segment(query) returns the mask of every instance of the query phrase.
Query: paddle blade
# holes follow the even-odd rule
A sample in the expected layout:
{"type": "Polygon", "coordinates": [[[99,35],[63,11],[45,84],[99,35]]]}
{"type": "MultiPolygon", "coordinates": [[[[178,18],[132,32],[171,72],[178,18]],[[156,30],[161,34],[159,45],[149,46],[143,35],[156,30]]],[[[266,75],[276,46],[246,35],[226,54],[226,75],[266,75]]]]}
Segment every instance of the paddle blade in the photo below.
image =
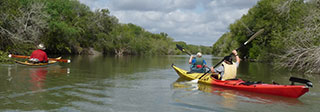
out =
{"type": "Polygon", "coordinates": [[[247,44],[251,41],[256,37],[260,35],[262,32],[263,34],[264,29],[260,29],[260,30],[250,37],[244,44],[245,46],[247,44]]]}
{"type": "Polygon", "coordinates": [[[176,46],[179,50],[184,51],[184,48],[181,46],[177,44],[176,45],[176,46]]]}
{"type": "Polygon", "coordinates": [[[199,79],[195,79],[188,82],[189,83],[198,83],[199,79]]]}
{"type": "Polygon", "coordinates": [[[177,44],[176,43],[176,47],[183,52],[187,53],[190,57],[191,55],[191,53],[187,51],[181,46],[177,44]]]}

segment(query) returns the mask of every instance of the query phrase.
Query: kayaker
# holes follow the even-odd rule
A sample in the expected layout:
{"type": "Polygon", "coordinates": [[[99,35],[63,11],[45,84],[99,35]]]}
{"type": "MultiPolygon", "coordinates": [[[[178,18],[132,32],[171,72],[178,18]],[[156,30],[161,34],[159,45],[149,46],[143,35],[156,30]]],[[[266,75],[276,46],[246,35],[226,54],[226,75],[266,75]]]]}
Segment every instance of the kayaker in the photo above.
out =
{"type": "Polygon", "coordinates": [[[34,50],[31,55],[29,60],[27,61],[34,63],[46,63],[48,62],[48,58],[46,52],[44,52],[45,48],[46,47],[42,44],[40,44],[37,46],[37,50],[34,50]]]}
{"type": "Polygon", "coordinates": [[[236,78],[237,70],[238,67],[240,63],[240,59],[236,50],[231,51],[236,58],[236,62],[233,62],[232,60],[232,56],[228,56],[224,57],[224,60],[221,65],[215,68],[211,67],[211,72],[214,73],[219,73],[220,75],[219,79],[222,80],[234,79],[236,78]]]}
{"type": "Polygon", "coordinates": [[[189,60],[189,64],[191,64],[190,68],[191,72],[203,73],[205,72],[206,62],[202,57],[202,55],[199,51],[196,55],[196,57],[195,57],[191,55],[189,60]]]}

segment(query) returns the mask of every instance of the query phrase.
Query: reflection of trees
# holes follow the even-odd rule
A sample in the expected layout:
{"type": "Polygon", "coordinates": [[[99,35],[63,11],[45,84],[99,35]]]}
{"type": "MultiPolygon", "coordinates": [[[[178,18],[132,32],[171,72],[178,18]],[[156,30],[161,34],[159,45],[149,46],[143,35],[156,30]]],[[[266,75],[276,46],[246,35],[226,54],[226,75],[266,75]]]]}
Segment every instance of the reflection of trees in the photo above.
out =
{"type": "Polygon", "coordinates": [[[169,61],[171,57],[165,56],[157,56],[159,57],[153,56],[115,56],[107,56],[99,55],[93,56],[89,55],[91,56],[78,56],[72,57],[73,60],[72,65],[74,68],[78,68],[83,72],[87,72],[89,71],[94,73],[91,73],[91,76],[97,75],[97,77],[100,77],[102,72],[102,74],[107,74],[104,76],[113,77],[119,74],[131,74],[139,72],[145,72],[155,68],[158,69],[158,68],[163,69],[170,67],[169,65],[173,63],[169,61]],[[93,70],[94,68],[94,71],[90,71],[93,70]]]}

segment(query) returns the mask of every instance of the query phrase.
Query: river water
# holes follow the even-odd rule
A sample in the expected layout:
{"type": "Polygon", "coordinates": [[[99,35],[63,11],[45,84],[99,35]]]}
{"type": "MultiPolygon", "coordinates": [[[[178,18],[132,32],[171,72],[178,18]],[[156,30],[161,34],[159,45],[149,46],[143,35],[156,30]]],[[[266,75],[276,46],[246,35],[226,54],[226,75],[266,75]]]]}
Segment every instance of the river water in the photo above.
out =
{"type": "MultiPolygon", "coordinates": [[[[143,57],[135,56],[114,57],[110,56],[75,56],[69,57],[72,61],[70,64],[62,63],[41,67],[26,66],[15,64],[0,64],[0,112],[7,112],[33,111],[68,112],[205,112],[209,111],[224,112],[300,112],[318,112],[320,103],[320,74],[306,74],[291,72],[284,70],[273,69],[270,64],[250,62],[241,62],[238,71],[238,77],[244,80],[259,81],[267,83],[274,81],[283,84],[290,84],[289,77],[293,76],[308,79],[313,82],[314,87],[310,88],[309,92],[297,99],[232,90],[208,85],[187,83],[188,81],[180,78],[170,65],[173,63],[181,68],[188,69],[188,56],[181,55],[171,56],[143,57]]],[[[209,66],[215,65],[220,58],[209,56],[204,56],[209,66]]]]}

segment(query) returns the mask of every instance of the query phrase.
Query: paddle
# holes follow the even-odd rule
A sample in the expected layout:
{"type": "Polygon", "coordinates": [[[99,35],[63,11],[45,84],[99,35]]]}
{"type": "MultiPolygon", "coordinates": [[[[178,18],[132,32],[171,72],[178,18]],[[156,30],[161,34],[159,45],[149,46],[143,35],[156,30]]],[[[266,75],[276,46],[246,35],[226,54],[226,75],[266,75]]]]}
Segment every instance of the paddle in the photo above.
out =
{"type": "Polygon", "coordinates": [[[191,53],[186,50],[181,46],[177,44],[176,43],[176,47],[183,52],[187,53],[190,57],[191,55],[191,53]]]}
{"type": "MultiPolygon", "coordinates": [[[[246,42],[236,49],[237,51],[241,48],[245,46],[250,42],[256,37],[261,34],[264,30],[265,29],[260,29],[260,30],[250,37],[246,42]]],[[[200,79],[208,73],[210,72],[210,70],[208,71],[202,75],[202,76],[197,79],[192,80],[191,82],[197,83],[199,80],[200,79]]],[[[214,67],[215,68],[225,60],[223,58],[221,61],[217,63],[214,67]]],[[[230,56],[233,54],[231,53],[229,56],[230,56]]]]}
{"type": "Polygon", "coordinates": [[[312,82],[306,79],[299,78],[295,77],[290,77],[289,81],[293,82],[292,83],[293,86],[294,84],[294,82],[302,83],[307,85],[309,87],[313,87],[312,82]]]}
{"type": "MultiPolygon", "coordinates": [[[[72,60],[63,59],[49,58],[48,59],[48,60],[61,62],[70,63],[71,61],[72,60]]],[[[19,55],[9,54],[8,57],[12,58],[10,57],[20,58],[24,58],[28,59],[31,57],[27,56],[19,55]]]]}
{"type": "MultiPolygon", "coordinates": [[[[184,52],[190,56],[191,56],[191,53],[189,52],[181,46],[177,44],[176,43],[176,47],[183,52],[184,52]]],[[[205,66],[206,68],[211,69],[209,67],[205,66]]]]}

